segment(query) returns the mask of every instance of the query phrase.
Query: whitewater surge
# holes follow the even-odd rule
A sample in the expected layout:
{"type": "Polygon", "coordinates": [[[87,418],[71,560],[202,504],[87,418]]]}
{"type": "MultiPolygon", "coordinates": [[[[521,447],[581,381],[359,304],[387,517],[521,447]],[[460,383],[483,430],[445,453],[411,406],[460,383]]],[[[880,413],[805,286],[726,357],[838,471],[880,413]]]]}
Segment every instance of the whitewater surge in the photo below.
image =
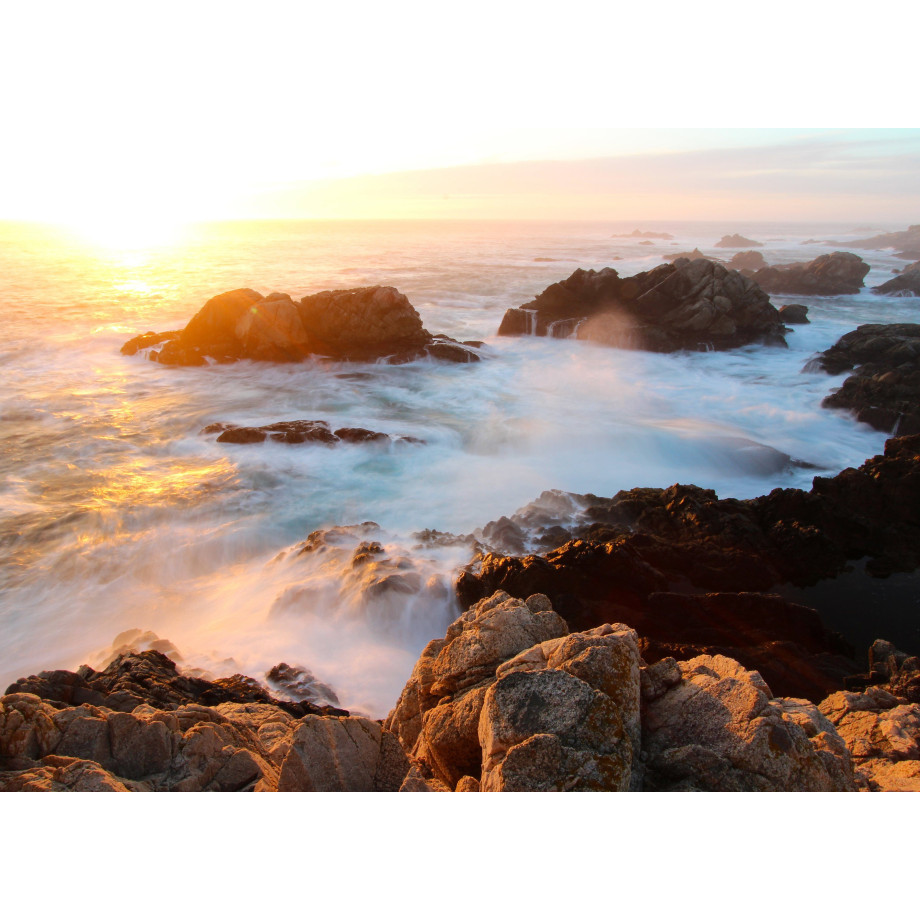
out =
{"type": "MultiPolygon", "coordinates": [[[[610,236],[633,228],[623,224],[368,224],[222,224],[196,228],[180,243],[129,251],[102,250],[47,229],[0,224],[7,261],[0,291],[4,318],[0,529],[1,687],[37,669],[102,663],[116,635],[135,626],[174,642],[184,665],[219,676],[239,671],[258,677],[280,660],[305,667],[335,689],[343,706],[379,717],[391,707],[421,649],[458,614],[450,583],[487,522],[513,513],[548,489],[610,496],[620,489],[691,482],[727,496],[752,497],[778,486],[809,488],[813,476],[833,474],[881,451],[885,436],[819,404],[843,378],[801,372],[808,359],[860,323],[913,321],[917,310],[911,299],[861,295],[825,298],[772,296],[773,304],[804,302],[812,322],[788,334],[789,349],[750,346],[731,352],[662,355],[605,348],[569,339],[495,337],[502,314],[578,268],[613,266],[623,275],[654,267],[679,249],[729,255],[711,247],[732,226],[660,224],[677,239],[648,246],[610,236]],[[125,338],[143,331],[181,328],[209,296],[237,287],[302,294],[371,284],[392,284],[409,297],[427,328],[485,342],[482,362],[463,366],[423,360],[402,366],[324,362],[271,366],[248,362],[203,368],[173,368],[117,353],[125,338]],[[310,418],[417,438],[423,445],[222,445],[200,431],[213,422],[255,425],[310,418]]],[[[850,228],[749,225],[738,229],[764,242],[768,263],[811,259],[830,248],[800,241],[819,235],[841,238],[850,228]]],[[[887,253],[861,253],[872,266],[866,287],[881,283],[904,262],[887,253]]]]}

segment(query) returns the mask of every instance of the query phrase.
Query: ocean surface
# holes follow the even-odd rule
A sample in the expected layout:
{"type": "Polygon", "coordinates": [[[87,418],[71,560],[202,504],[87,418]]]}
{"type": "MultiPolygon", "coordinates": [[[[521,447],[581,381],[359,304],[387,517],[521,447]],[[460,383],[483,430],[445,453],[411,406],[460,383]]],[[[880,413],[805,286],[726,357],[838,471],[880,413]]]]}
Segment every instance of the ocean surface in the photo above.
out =
{"type": "Polygon", "coordinates": [[[812,321],[788,334],[789,349],[752,346],[729,352],[661,355],[605,348],[573,340],[495,337],[502,315],[577,269],[614,266],[622,276],[646,270],[687,249],[730,258],[713,243],[735,231],[762,242],[769,264],[807,260],[836,248],[804,240],[867,237],[874,229],[854,225],[413,221],[409,222],[230,222],[186,227],[181,236],[96,238],[38,225],[0,223],[0,491],[0,687],[37,670],[104,664],[124,630],[146,630],[175,644],[184,667],[219,677],[239,672],[259,678],[278,661],[307,668],[335,690],[343,707],[380,717],[392,707],[421,649],[458,614],[449,583],[471,552],[466,545],[431,546],[417,535],[426,529],[467,535],[554,489],[607,496],[631,487],[694,483],[726,496],[749,498],[779,486],[809,488],[814,475],[832,475],[881,451],[886,436],[819,404],[845,378],[801,372],[808,359],[862,322],[917,322],[920,300],[868,293],[906,263],[891,252],[856,251],[872,266],[862,294],[836,297],[772,296],[773,304],[805,303],[812,321]],[[125,340],[140,332],[181,328],[209,297],[236,288],[304,294],[376,284],[394,286],[409,297],[430,332],[485,341],[484,361],[469,366],[422,361],[400,366],[320,362],[278,366],[249,362],[200,368],[169,367],[118,353],[125,340]],[[317,419],[422,439],[423,445],[224,445],[199,432],[213,421],[259,425],[294,419],[317,419]],[[384,566],[366,571],[352,566],[353,548],[362,540],[380,542],[384,566]],[[337,530],[320,552],[298,553],[298,546],[319,528],[337,530]],[[674,234],[674,241],[614,238],[637,228],[674,234]],[[755,442],[815,467],[776,465],[755,442]]]}

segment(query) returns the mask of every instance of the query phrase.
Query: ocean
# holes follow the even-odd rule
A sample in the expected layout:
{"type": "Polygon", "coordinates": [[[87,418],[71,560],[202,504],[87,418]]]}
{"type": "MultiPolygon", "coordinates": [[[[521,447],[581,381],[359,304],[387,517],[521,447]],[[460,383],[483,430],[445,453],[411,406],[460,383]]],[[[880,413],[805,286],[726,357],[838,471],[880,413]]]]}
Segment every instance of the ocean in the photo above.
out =
{"type": "Polygon", "coordinates": [[[94,240],[60,228],[0,222],[0,368],[0,687],[37,670],[105,664],[125,630],[147,631],[175,646],[182,667],[217,677],[239,672],[258,678],[280,661],[306,668],[335,690],[343,707],[380,718],[392,707],[421,649],[460,613],[450,588],[456,569],[470,559],[469,545],[421,539],[424,530],[467,535],[553,490],[611,495],[623,488],[695,483],[726,497],[752,498],[779,486],[809,488],[814,475],[832,475],[881,451],[887,436],[819,404],[845,378],[802,372],[808,359],[863,322],[916,322],[919,300],[869,294],[905,262],[890,252],[857,251],[872,266],[861,294],[835,297],[772,296],[773,304],[805,303],[812,321],[787,335],[789,346],[664,355],[605,348],[574,340],[496,337],[502,315],[578,269],[614,266],[623,276],[646,270],[694,247],[728,259],[732,251],[712,248],[723,234],[738,232],[761,242],[769,264],[808,260],[835,248],[805,240],[863,238],[871,232],[851,225],[592,222],[280,222],[207,223],[186,228],[181,238],[94,240]],[[294,365],[235,364],[183,369],[119,354],[121,344],[136,333],[182,328],[210,296],[236,288],[303,295],[368,285],[392,285],[409,297],[430,332],[484,341],[483,361],[465,366],[422,360],[398,366],[317,361],[294,365]],[[221,445],[200,430],[214,422],[260,425],[292,419],[316,419],[421,439],[422,445],[221,445]],[[369,573],[352,565],[353,548],[361,541],[379,542],[386,565],[369,573]],[[337,527],[320,552],[298,552],[312,532],[337,527]],[[673,234],[672,241],[616,238],[637,228],[673,234]],[[807,465],[776,464],[771,448],[807,465]]]}

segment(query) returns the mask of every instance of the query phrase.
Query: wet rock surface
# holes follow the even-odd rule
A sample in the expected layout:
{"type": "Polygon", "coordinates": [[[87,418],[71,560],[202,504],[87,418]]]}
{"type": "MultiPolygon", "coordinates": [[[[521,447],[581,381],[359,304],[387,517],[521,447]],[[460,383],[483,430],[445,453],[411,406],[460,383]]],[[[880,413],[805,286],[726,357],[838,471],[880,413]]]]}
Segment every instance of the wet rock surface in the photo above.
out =
{"type": "Polygon", "coordinates": [[[872,288],[873,293],[892,296],[920,297],[920,267],[909,266],[895,277],[880,285],[872,288]]]}
{"type": "Polygon", "coordinates": [[[745,271],[745,275],[756,283],[767,293],[825,295],[857,294],[863,286],[864,279],[870,268],[859,256],[848,252],[835,252],[820,256],[812,261],[767,267],[754,271],[745,271]]]}
{"type": "Polygon", "coordinates": [[[854,413],[857,420],[866,423],[879,430],[899,435],[912,435],[920,433],[920,324],[896,324],[882,325],[866,324],[840,338],[835,345],[820,354],[807,365],[806,369],[820,369],[836,374],[856,368],[856,372],[845,380],[842,386],[823,400],[823,407],[845,409],[854,413]]]}
{"type": "Polygon", "coordinates": [[[329,446],[344,443],[360,444],[369,443],[423,444],[422,440],[411,437],[395,437],[385,433],[357,427],[344,427],[332,430],[328,422],[321,420],[297,420],[272,423],[264,426],[239,426],[221,422],[213,423],[202,429],[200,434],[207,435],[218,434],[217,441],[221,443],[246,444],[261,443],[268,441],[289,444],[323,444],[329,446]]]}
{"type": "Polygon", "coordinates": [[[598,271],[578,269],[567,279],[550,286],[533,301],[505,312],[498,335],[537,335],[555,337],[571,336],[609,346],[663,352],[733,348],[755,342],[784,345],[782,320],[764,292],[744,276],[709,259],[677,260],[628,278],[621,278],[612,267],[598,271]]]}
{"type": "Polygon", "coordinates": [[[581,629],[613,620],[629,624],[642,635],[648,660],[664,655],[729,654],[747,667],[758,668],[778,693],[817,700],[843,686],[843,677],[858,670],[852,647],[822,625],[814,611],[772,596],[782,584],[809,585],[845,572],[849,561],[867,558],[866,571],[878,575],[916,569],[920,556],[920,437],[889,439],[884,454],[832,478],[816,477],[812,490],[780,489],[752,500],[719,499],[714,492],[694,486],[627,490],[609,499],[582,495],[561,530],[567,540],[548,552],[521,556],[483,550],[457,579],[457,594],[464,606],[501,589],[513,595],[547,594],[571,628],[581,629]]]}
{"type": "Polygon", "coordinates": [[[251,289],[237,289],[211,298],[179,333],[148,333],[133,338],[122,347],[122,354],[131,355],[144,349],[151,360],[173,365],[196,366],[247,359],[272,362],[298,362],[315,356],[347,361],[386,361],[398,364],[428,356],[442,360],[465,363],[479,360],[477,343],[461,343],[446,336],[435,336],[424,329],[421,319],[406,297],[393,287],[377,286],[339,291],[327,291],[305,297],[296,303],[288,294],[273,293],[265,297],[251,289]]]}

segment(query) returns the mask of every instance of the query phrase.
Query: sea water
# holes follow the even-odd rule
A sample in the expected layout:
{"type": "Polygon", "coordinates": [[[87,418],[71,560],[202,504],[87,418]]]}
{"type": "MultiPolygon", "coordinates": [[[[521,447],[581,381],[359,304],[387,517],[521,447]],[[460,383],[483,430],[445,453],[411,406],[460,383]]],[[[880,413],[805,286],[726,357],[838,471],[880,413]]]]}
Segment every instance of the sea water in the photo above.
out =
{"type": "Polygon", "coordinates": [[[905,262],[890,252],[857,251],[872,266],[863,293],[837,297],[772,296],[773,304],[805,303],[812,321],[787,335],[789,348],[751,346],[731,351],[663,355],[606,348],[572,339],[495,336],[505,309],[523,304],[577,268],[615,267],[622,276],[646,270],[692,248],[727,259],[732,251],[713,248],[723,234],[737,232],[762,242],[768,264],[808,260],[837,247],[805,240],[866,237],[865,227],[821,225],[655,223],[642,229],[671,232],[673,241],[616,238],[636,223],[399,222],[234,222],[186,227],[181,236],[134,241],[113,231],[114,243],[38,225],[0,224],[0,369],[0,687],[37,670],[104,664],[118,634],[137,627],[174,642],[185,668],[218,677],[240,672],[259,678],[278,661],[307,668],[336,690],[343,706],[380,717],[392,707],[421,649],[459,613],[449,585],[470,554],[469,543],[424,541],[422,530],[469,534],[553,489],[606,496],[631,487],[692,483],[744,499],[779,486],[809,488],[814,475],[832,475],[881,451],[886,436],[819,404],[845,377],[801,372],[811,357],[863,322],[916,322],[920,300],[869,294],[905,262]],[[295,365],[235,364],[181,369],[118,353],[125,340],[141,331],[179,329],[213,295],[239,287],[293,295],[379,284],[395,286],[411,300],[429,331],[484,342],[482,362],[459,365],[423,360],[400,366],[313,361],[295,365]],[[413,445],[221,445],[200,430],[212,422],[258,425],[294,419],[316,419],[420,439],[413,445]],[[381,570],[355,567],[352,550],[363,539],[381,543],[381,570]],[[378,527],[340,531],[317,553],[298,552],[310,532],[366,523],[378,527]],[[775,463],[777,450],[804,464],[775,463]]]}

